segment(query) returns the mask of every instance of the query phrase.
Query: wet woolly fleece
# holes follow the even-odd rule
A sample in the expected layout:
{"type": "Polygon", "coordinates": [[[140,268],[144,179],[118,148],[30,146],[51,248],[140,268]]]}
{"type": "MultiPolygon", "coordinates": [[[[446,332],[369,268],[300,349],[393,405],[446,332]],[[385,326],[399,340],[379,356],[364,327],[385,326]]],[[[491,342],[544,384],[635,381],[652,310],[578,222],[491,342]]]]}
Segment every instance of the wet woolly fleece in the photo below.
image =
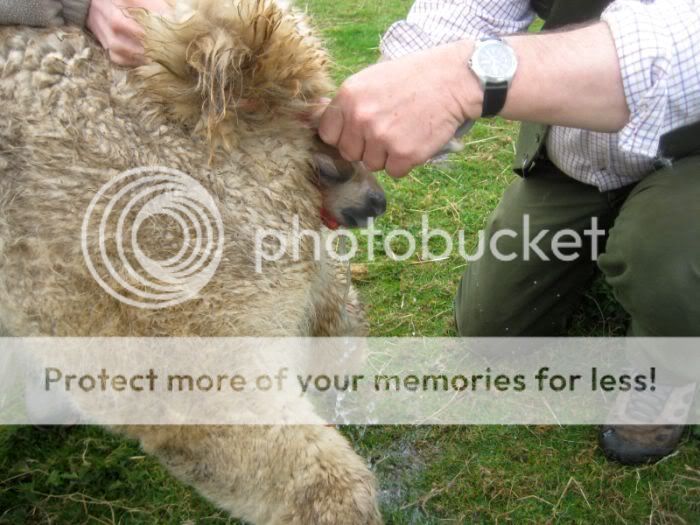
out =
{"type": "MultiPolygon", "coordinates": [[[[191,0],[178,3],[176,22],[133,11],[145,29],[145,47],[150,63],[130,73],[110,64],[104,51],[83,31],[70,28],[39,29],[12,27],[0,28],[0,99],[3,103],[0,125],[0,334],[18,336],[286,336],[366,334],[366,324],[355,294],[340,276],[341,270],[327,260],[315,261],[311,239],[301,244],[300,261],[285,257],[256,273],[253,241],[255,228],[285,229],[296,214],[303,229],[321,230],[319,193],[312,164],[312,135],[295,117],[331,90],[325,51],[301,14],[269,0],[191,0]],[[144,309],[126,305],[106,293],[91,276],[80,249],[83,216],[96,191],[122,171],[135,167],[159,165],[182,170],[201,184],[213,198],[222,217],[226,240],[218,270],[196,298],[167,309],[144,309]]],[[[254,523],[289,524],[379,524],[373,475],[335,429],[322,426],[288,427],[140,427],[117,429],[140,440],[145,450],[158,456],[171,472],[233,515],[254,523]]],[[[165,234],[179,226],[165,218],[152,220],[138,231],[142,249],[157,259],[173,252],[165,234]]],[[[108,239],[106,253],[115,254],[115,243],[108,239]]],[[[96,236],[88,236],[89,248],[96,249],[96,236]]]]}

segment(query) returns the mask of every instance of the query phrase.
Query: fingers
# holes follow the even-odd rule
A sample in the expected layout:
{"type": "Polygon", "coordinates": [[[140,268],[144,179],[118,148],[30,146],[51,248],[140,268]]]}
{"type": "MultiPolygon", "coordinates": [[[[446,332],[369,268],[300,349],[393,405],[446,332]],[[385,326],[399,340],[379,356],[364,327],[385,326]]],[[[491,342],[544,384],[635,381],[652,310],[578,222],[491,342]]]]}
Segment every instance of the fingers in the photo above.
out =
{"type": "Polygon", "coordinates": [[[343,129],[340,139],[337,145],[339,151],[345,160],[352,162],[362,160],[365,149],[365,139],[362,133],[364,131],[356,126],[349,126],[345,125],[343,129]]]}
{"type": "Polygon", "coordinates": [[[109,48],[110,58],[117,64],[129,66],[141,65],[145,62],[144,51],[142,44],[143,30],[140,25],[130,18],[125,17],[113,26],[113,33],[110,39],[109,48]]]}
{"type": "Polygon", "coordinates": [[[347,96],[344,86],[338,95],[331,103],[326,106],[319,123],[318,134],[324,142],[337,148],[345,160],[352,161],[359,161],[364,158],[366,129],[356,121],[358,119],[349,120],[346,116],[345,110],[351,115],[353,114],[352,107],[353,107],[352,98],[347,96]]]}
{"type": "Polygon", "coordinates": [[[384,147],[377,142],[370,140],[365,143],[364,155],[363,155],[362,160],[366,167],[373,172],[384,170],[387,162],[388,155],[384,147]]]}
{"type": "Polygon", "coordinates": [[[453,136],[454,130],[449,131],[450,121],[443,114],[435,110],[434,96],[416,96],[414,87],[405,80],[396,81],[395,77],[411,79],[416,67],[404,64],[389,63],[379,66],[372,66],[352,76],[343,83],[335,99],[310,117],[312,121],[317,118],[319,124],[318,131],[320,138],[328,144],[337,148],[345,160],[352,161],[362,161],[370,171],[386,170],[391,177],[404,177],[413,168],[430,158],[436,142],[443,144],[442,135],[453,136]],[[438,115],[426,123],[425,114],[438,115]],[[394,82],[395,86],[387,89],[386,82],[394,82]],[[435,121],[439,122],[439,130],[434,133],[435,121]]]}
{"type": "Polygon", "coordinates": [[[349,161],[362,161],[371,172],[385,170],[391,177],[400,178],[408,175],[413,168],[420,164],[418,156],[397,152],[393,152],[389,149],[390,145],[378,138],[371,138],[377,134],[371,132],[370,126],[351,125],[345,117],[337,99],[329,105],[316,111],[310,116],[310,120],[319,119],[318,135],[326,143],[337,148],[343,157],[349,161]]]}
{"type": "Polygon", "coordinates": [[[106,39],[107,43],[105,46],[109,53],[110,60],[119,65],[126,66],[134,66],[143,64],[145,60],[143,47],[135,43],[133,39],[126,35],[115,34],[106,39]]]}
{"type": "Polygon", "coordinates": [[[385,171],[393,178],[401,178],[407,176],[416,165],[404,157],[397,155],[389,155],[385,165],[385,171]]]}
{"type": "Polygon", "coordinates": [[[343,112],[335,101],[329,104],[322,113],[319,123],[318,129],[318,133],[322,140],[327,144],[337,147],[340,141],[343,132],[344,124],[343,112]]]}
{"type": "Polygon", "coordinates": [[[118,65],[127,66],[141,65],[145,62],[144,52],[141,41],[143,36],[143,28],[129,15],[129,8],[143,8],[154,13],[163,14],[172,10],[172,6],[165,0],[92,0],[87,19],[87,26],[101,44],[108,52],[111,60],[118,65]]]}
{"type": "Polygon", "coordinates": [[[331,102],[331,99],[323,97],[315,104],[315,108],[308,113],[303,114],[299,115],[299,119],[310,127],[317,130],[319,129],[322,117],[331,102]]]}
{"type": "Polygon", "coordinates": [[[142,52],[134,51],[127,51],[110,49],[109,54],[110,60],[116,64],[122,66],[135,66],[142,65],[145,61],[142,52]]]}
{"type": "Polygon", "coordinates": [[[343,157],[349,161],[362,161],[370,171],[378,171],[385,169],[390,176],[398,178],[407,175],[415,165],[411,159],[404,155],[396,154],[391,155],[384,140],[374,139],[370,127],[357,124],[353,124],[346,119],[341,105],[344,101],[340,97],[311,116],[312,120],[320,115],[318,133],[322,140],[326,143],[337,148],[343,157]]]}

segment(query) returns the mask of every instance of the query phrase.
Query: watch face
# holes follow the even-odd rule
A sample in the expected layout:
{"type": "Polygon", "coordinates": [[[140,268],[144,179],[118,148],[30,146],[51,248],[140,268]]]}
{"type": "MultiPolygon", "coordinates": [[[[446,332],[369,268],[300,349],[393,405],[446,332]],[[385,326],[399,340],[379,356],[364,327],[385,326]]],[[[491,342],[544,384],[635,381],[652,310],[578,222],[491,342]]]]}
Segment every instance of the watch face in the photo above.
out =
{"type": "Polygon", "coordinates": [[[508,45],[498,41],[488,42],[481,47],[475,57],[475,65],[483,76],[499,81],[508,80],[514,75],[517,64],[514,53],[508,45]]]}

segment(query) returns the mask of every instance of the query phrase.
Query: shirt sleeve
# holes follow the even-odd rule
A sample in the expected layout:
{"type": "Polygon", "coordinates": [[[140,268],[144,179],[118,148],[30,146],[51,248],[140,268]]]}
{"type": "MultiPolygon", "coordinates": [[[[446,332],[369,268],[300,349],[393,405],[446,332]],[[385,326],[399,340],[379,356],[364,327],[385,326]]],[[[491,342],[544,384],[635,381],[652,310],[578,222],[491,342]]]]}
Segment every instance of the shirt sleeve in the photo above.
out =
{"type": "Polygon", "coordinates": [[[86,21],[88,11],[90,6],[91,0],[62,0],[63,8],[63,18],[67,24],[79,26],[84,26],[86,21]]]}
{"type": "Polygon", "coordinates": [[[53,26],[63,24],[62,11],[63,6],[60,0],[0,0],[0,24],[5,25],[53,26]]]}
{"type": "Polygon", "coordinates": [[[660,139],[662,135],[674,129],[700,120],[700,9],[694,0],[617,0],[607,8],[601,17],[611,29],[618,54],[626,99],[631,115],[629,123],[619,134],[619,148],[624,152],[653,158],[658,155],[660,139]]]}
{"type": "Polygon", "coordinates": [[[395,23],[388,29],[381,41],[381,50],[383,56],[393,59],[418,51],[465,38],[478,39],[484,37],[506,35],[525,30],[536,17],[529,0],[416,0],[409,12],[406,19],[395,23]]]}
{"type": "Polygon", "coordinates": [[[0,0],[0,25],[25,25],[42,27],[63,25],[65,23],[74,25],[83,26],[85,21],[90,4],[90,0],[0,0]]]}

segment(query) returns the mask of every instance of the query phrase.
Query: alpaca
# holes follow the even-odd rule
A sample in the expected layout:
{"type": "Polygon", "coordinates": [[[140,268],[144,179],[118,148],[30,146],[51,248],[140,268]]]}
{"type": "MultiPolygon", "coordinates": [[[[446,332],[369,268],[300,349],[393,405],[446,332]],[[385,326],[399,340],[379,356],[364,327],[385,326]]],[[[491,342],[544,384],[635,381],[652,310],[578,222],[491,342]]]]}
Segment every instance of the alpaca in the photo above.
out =
{"type": "MultiPolygon", "coordinates": [[[[325,257],[315,261],[310,240],[302,240],[299,261],[285,256],[256,273],[252,254],[255,228],[285,229],[295,216],[303,229],[322,232],[323,183],[318,182],[335,162],[320,154],[312,131],[301,125],[298,118],[331,90],[325,52],[302,16],[269,0],[193,0],[178,3],[176,22],[140,12],[133,13],[144,27],[147,64],[130,73],[111,65],[102,49],[83,31],[67,29],[0,28],[0,97],[5,102],[0,127],[0,334],[15,336],[252,336],[365,335],[368,328],[355,292],[342,277],[343,269],[325,257]],[[119,300],[99,286],[86,264],[83,250],[98,250],[96,235],[82,233],[84,215],[97,191],[126,170],[143,166],[165,166],[189,174],[210,196],[220,214],[225,236],[219,264],[210,281],[184,302],[165,308],[140,308],[119,300]]],[[[136,439],[178,477],[234,516],[258,524],[379,524],[373,475],[337,430],[324,426],[135,426],[114,429],[136,439]]],[[[170,239],[181,231],[168,216],[157,215],[142,224],[138,232],[141,248],[156,260],[166,260],[177,248],[170,239]]],[[[384,204],[376,185],[369,184],[367,204],[349,206],[351,222],[362,223],[358,215],[382,213],[384,204]]],[[[114,286],[119,294],[128,298],[143,291],[137,280],[114,286]]],[[[117,260],[117,239],[110,237],[106,243],[106,255],[117,260]]],[[[101,202],[93,211],[101,216],[109,211],[101,202]]],[[[134,256],[131,246],[124,247],[126,260],[134,256]]],[[[105,265],[98,262],[95,273],[106,274],[105,265]]],[[[335,211],[342,224],[345,213],[335,211]]]]}

